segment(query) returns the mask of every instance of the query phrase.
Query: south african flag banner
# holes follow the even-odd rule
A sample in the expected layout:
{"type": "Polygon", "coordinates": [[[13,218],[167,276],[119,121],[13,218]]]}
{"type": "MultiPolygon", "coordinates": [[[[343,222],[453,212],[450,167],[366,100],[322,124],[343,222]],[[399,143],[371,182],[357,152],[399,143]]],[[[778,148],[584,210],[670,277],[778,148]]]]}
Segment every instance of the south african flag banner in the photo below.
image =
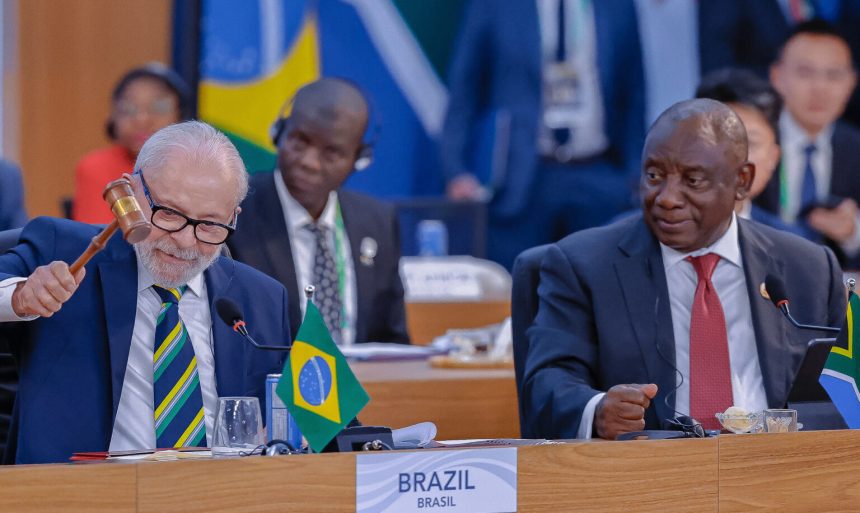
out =
{"type": "Polygon", "coordinates": [[[860,299],[854,292],[850,292],[845,324],[840,332],[822,371],[819,381],[844,419],[848,427],[852,429],[860,428],[860,391],[858,391],[858,378],[860,378],[860,352],[856,351],[855,337],[857,336],[858,320],[857,316],[860,315],[860,299]]]}

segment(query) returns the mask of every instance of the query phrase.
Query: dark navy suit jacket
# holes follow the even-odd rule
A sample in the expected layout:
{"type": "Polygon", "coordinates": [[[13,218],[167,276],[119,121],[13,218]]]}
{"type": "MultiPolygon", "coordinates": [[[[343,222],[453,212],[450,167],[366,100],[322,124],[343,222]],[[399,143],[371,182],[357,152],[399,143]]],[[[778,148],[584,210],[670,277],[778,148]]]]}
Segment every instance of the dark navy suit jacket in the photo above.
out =
{"type": "Polygon", "coordinates": [[[21,173],[18,167],[6,161],[0,160],[0,231],[15,228],[22,227],[27,221],[27,216],[24,204],[24,193],[21,173]]]}
{"type": "MultiPolygon", "coordinates": [[[[666,395],[675,389],[674,339],[668,290],[659,244],[639,215],[604,227],[577,232],[550,247],[542,263],[539,290],[539,309],[534,325],[528,330],[529,346],[523,390],[525,419],[535,436],[550,438],[575,438],[584,408],[591,397],[619,383],[656,383],[660,390],[645,413],[646,429],[660,429],[662,420],[674,417],[674,393],[667,402],[666,395]]],[[[769,407],[783,407],[808,341],[817,334],[796,330],[759,291],[767,273],[783,279],[794,312],[808,322],[840,326],[845,314],[846,297],[840,269],[831,250],[790,234],[739,218],[739,240],[765,391],[769,407]]]]}
{"type": "MultiPolygon", "coordinates": [[[[86,265],[87,275],[74,295],[55,316],[22,323],[10,323],[0,326],[25,330],[14,349],[19,363],[20,382],[13,428],[17,435],[17,463],[64,462],[76,451],[104,451],[108,449],[126,370],[135,317],[137,298],[137,263],[133,248],[117,235],[86,265]]],[[[285,345],[290,339],[287,294],[280,284],[243,264],[221,257],[204,273],[210,305],[216,298],[227,297],[243,307],[248,328],[256,339],[274,345],[285,345]]],[[[263,405],[266,374],[280,371],[286,353],[256,350],[223,323],[212,308],[212,326],[216,385],[219,396],[257,396],[263,405]]],[[[0,280],[15,276],[28,276],[36,267],[57,260],[71,262],[80,255],[97,231],[97,227],[59,219],[37,218],[25,227],[19,245],[0,257],[0,280]]]]}
{"type": "MultiPolygon", "coordinates": [[[[345,228],[350,243],[356,282],[357,307],[355,333],[355,342],[409,342],[406,324],[403,286],[399,272],[400,248],[399,229],[393,208],[362,194],[339,190],[338,195],[345,228]],[[372,259],[361,258],[361,244],[366,237],[376,242],[376,253],[372,259]]],[[[290,302],[290,315],[293,333],[297,332],[301,319],[297,279],[290,242],[283,210],[274,185],[273,172],[255,174],[251,179],[249,196],[243,203],[237,230],[228,242],[233,257],[280,281],[286,287],[290,302]]]]}
{"type": "MultiPolygon", "coordinates": [[[[498,174],[492,177],[490,185],[495,191],[492,213],[506,218],[520,213],[530,195],[538,162],[537,136],[542,107],[542,69],[541,40],[538,14],[535,0],[472,0],[467,8],[450,71],[450,101],[441,140],[443,170],[447,180],[466,172],[475,173],[472,151],[481,135],[477,134],[481,126],[495,132],[496,148],[505,150],[498,174]]],[[[633,2],[629,0],[601,0],[593,2],[596,33],[597,59],[603,105],[605,127],[610,143],[607,157],[631,176],[639,176],[639,162],[644,134],[644,81],[637,21],[633,2]]]]}
{"type": "MultiPolygon", "coordinates": [[[[844,198],[851,198],[860,205],[860,154],[857,150],[860,146],[860,130],[842,121],[837,121],[831,138],[832,154],[832,161],[831,178],[829,194],[844,198]]],[[[774,213],[779,213],[781,178],[779,173],[775,173],[762,193],[754,201],[764,209],[774,213]]],[[[837,244],[829,244],[846,268],[857,268],[860,264],[860,256],[850,259],[845,257],[837,244]]]]}

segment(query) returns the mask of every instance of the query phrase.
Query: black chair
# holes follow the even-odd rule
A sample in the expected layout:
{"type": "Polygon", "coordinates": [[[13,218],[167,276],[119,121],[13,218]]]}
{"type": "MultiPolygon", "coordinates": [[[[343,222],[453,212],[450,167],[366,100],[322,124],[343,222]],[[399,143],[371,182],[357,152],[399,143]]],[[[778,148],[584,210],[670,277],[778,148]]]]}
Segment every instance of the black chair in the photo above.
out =
{"type": "Polygon", "coordinates": [[[395,208],[400,226],[402,256],[417,256],[419,252],[419,245],[416,237],[418,224],[423,220],[440,220],[445,224],[448,234],[448,255],[468,255],[479,258],[486,258],[487,206],[485,202],[452,201],[442,197],[418,197],[416,198],[395,199],[391,201],[395,208]]]}
{"type": "MultiPolygon", "coordinates": [[[[7,452],[11,421],[13,414],[13,407],[17,391],[18,383],[17,367],[15,359],[12,353],[12,341],[21,337],[22,326],[16,323],[0,325],[0,453],[5,452],[4,463],[14,463],[14,450],[11,446],[7,452]]],[[[0,230],[0,255],[17,244],[22,229],[0,230]]]]}
{"type": "Polygon", "coordinates": [[[540,266],[549,244],[528,249],[520,254],[516,259],[513,265],[512,276],[512,289],[511,312],[513,352],[521,434],[522,438],[534,438],[535,435],[526,424],[524,419],[522,390],[525,361],[528,353],[528,340],[526,336],[526,332],[533,322],[537,313],[538,305],[538,291],[540,266]]]}

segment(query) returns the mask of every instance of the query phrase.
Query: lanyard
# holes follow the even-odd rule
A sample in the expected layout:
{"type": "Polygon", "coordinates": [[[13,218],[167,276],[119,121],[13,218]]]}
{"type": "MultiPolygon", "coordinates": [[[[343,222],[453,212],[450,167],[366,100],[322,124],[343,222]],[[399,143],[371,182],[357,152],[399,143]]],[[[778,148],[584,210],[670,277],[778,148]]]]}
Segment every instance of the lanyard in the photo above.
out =
{"type": "Polygon", "coordinates": [[[338,287],[341,300],[341,329],[346,328],[347,326],[346,304],[347,300],[346,295],[346,261],[345,250],[348,251],[345,235],[345,229],[339,201],[336,204],[334,239],[335,241],[335,261],[338,278],[338,287]]]}

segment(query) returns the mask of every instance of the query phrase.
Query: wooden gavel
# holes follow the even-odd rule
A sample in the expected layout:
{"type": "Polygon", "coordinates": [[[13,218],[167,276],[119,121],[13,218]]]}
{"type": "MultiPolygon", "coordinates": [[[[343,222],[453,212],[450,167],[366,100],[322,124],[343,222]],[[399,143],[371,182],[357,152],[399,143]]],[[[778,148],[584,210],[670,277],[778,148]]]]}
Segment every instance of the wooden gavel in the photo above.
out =
{"type": "Polygon", "coordinates": [[[135,197],[129,179],[121,178],[108,184],[103,193],[103,198],[109,205],[115,217],[110,224],[94,237],[85,251],[70,267],[70,271],[73,275],[88,263],[93,256],[104,248],[106,243],[119,227],[122,231],[124,239],[131,244],[135,244],[147,238],[152,228],[135,197]]]}

